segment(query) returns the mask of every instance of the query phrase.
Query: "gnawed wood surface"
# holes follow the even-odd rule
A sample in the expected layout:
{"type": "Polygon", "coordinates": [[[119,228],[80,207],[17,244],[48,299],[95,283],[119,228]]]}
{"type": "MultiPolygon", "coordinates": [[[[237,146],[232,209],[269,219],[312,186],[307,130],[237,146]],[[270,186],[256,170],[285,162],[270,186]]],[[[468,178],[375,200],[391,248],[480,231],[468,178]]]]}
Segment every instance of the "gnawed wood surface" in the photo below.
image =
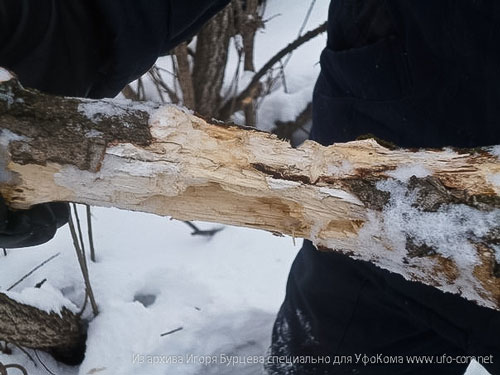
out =
{"type": "Polygon", "coordinates": [[[158,107],[110,100],[98,101],[53,97],[20,88],[14,79],[0,83],[0,111],[2,180],[0,192],[14,208],[25,208],[37,203],[60,200],[148,212],[184,220],[202,220],[249,227],[310,239],[321,249],[334,249],[400,274],[410,280],[416,280],[462,296],[485,306],[500,310],[500,281],[497,261],[500,241],[500,164],[496,149],[458,150],[417,150],[387,149],[373,140],[359,141],[325,147],[310,141],[295,149],[269,134],[235,126],[211,123],[175,106],[158,107]]]}

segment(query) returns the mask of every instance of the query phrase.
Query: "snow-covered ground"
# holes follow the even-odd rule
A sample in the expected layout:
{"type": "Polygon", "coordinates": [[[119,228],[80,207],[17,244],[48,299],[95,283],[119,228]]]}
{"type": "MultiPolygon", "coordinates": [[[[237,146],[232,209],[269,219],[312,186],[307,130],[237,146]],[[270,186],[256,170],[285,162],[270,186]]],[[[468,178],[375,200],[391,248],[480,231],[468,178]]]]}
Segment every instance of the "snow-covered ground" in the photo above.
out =
{"type": "MultiPolygon", "coordinates": [[[[295,243],[290,237],[277,237],[267,232],[231,227],[226,227],[212,238],[192,236],[190,228],[184,223],[152,215],[108,209],[94,208],[93,213],[97,263],[89,262],[91,280],[101,313],[94,320],[88,307],[84,315],[89,321],[87,348],[84,362],[78,367],[63,366],[44,353],[38,353],[39,358],[54,373],[59,375],[94,374],[100,375],[209,374],[262,374],[261,364],[229,365],[220,361],[235,356],[264,355],[269,344],[273,320],[283,298],[288,270],[301,242],[295,243]]],[[[23,293],[16,297],[35,302],[33,286],[42,280],[47,279],[39,292],[43,299],[41,307],[48,309],[63,304],[81,306],[84,299],[84,286],[68,229],[64,226],[51,242],[34,248],[9,251],[7,256],[0,255],[0,289],[5,290],[33,267],[56,253],[60,255],[14,288],[14,292],[23,293]],[[54,303],[45,300],[52,297],[54,303]]],[[[275,120],[292,120],[310,100],[315,79],[319,71],[319,56],[327,35],[321,35],[296,51],[286,67],[287,93],[280,87],[262,102],[258,115],[260,128],[270,129],[275,120]]],[[[301,0],[268,0],[266,18],[272,18],[258,35],[256,43],[256,67],[261,66],[277,51],[296,37],[311,2],[301,0]]],[[[32,375],[48,374],[31,350],[37,366],[15,346],[11,355],[0,354],[0,362],[23,364],[32,375]]],[[[326,20],[329,0],[317,0],[305,31],[315,27],[326,20]]],[[[485,374],[479,365],[473,364],[467,374],[485,374]]],[[[197,223],[203,229],[213,228],[215,224],[197,223]]]]}
{"type": "MultiPolygon", "coordinates": [[[[226,227],[212,238],[190,236],[191,230],[186,224],[153,215],[121,211],[114,209],[93,209],[97,263],[89,263],[92,282],[101,313],[90,322],[86,356],[80,368],[59,367],[49,356],[39,353],[43,362],[56,374],[177,374],[234,373],[234,367],[206,367],[202,363],[208,356],[239,353],[263,355],[268,345],[274,316],[283,298],[288,269],[298,248],[291,238],[279,237],[260,231],[230,227],[226,227]],[[140,355],[163,356],[199,356],[190,364],[140,363],[140,355]],[[177,332],[161,337],[164,333],[183,327],[177,332]]],[[[9,251],[7,257],[0,257],[0,280],[2,289],[10,286],[34,266],[56,253],[62,254],[13,289],[19,292],[47,278],[42,288],[44,297],[57,296],[53,289],[61,290],[67,299],[80,307],[84,298],[83,282],[68,230],[66,226],[59,231],[55,239],[47,244],[30,249],[9,251]]],[[[30,370],[30,374],[45,374],[39,364],[37,370],[23,353],[14,348],[14,356],[0,355],[0,363],[22,363],[30,370]]],[[[198,223],[202,229],[213,228],[213,224],[198,223]]],[[[259,370],[253,366],[246,373],[258,374],[259,370]]],[[[91,318],[90,308],[84,316],[91,318]]]]}

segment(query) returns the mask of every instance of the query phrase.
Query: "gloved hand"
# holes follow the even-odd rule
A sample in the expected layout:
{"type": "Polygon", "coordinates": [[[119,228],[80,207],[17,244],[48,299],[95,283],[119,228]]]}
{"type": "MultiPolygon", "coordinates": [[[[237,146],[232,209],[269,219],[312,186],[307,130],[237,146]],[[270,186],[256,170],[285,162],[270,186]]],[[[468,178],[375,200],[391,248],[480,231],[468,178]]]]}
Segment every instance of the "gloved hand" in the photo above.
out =
{"type": "Polygon", "coordinates": [[[67,223],[69,214],[69,204],[60,202],[48,203],[36,205],[27,210],[10,210],[6,205],[4,200],[0,195],[0,248],[18,248],[38,245],[46,242],[53,238],[58,228],[67,223]]]}

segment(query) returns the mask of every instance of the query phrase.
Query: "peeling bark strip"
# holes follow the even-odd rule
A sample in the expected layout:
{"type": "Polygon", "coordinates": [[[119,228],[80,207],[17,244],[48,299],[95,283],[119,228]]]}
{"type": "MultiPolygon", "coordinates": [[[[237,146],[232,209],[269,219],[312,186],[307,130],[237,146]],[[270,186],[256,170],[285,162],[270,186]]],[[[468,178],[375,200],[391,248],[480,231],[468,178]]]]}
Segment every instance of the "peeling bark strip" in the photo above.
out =
{"type": "Polygon", "coordinates": [[[500,310],[500,280],[498,274],[500,219],[500,174],[499,149],[461,150],[389,150],[373,140],[358,141],[326,147],[309,141],[296,150],[270,134],[219,124],[211,124],[175,106],[143,109],[113,101],[92,101],[53,97],[19,88],[13,79],[1,84],[0,125],[3,130],[0,140],[3,148],[4,182],[0,184],[0,192],[15,208],[24,208],[37,203],[57,200],[68,201],[169,215],[182,220],[203,220],[262,229],[310,239],[320,248],[334,249],[443,290],[459,294],[482,305],[500,310]]]}

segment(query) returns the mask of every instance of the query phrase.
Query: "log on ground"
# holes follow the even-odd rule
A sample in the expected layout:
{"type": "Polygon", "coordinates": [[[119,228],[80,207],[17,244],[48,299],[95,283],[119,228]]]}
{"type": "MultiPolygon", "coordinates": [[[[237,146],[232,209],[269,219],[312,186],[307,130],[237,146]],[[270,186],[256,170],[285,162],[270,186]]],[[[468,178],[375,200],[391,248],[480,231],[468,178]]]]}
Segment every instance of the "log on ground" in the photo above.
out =
{"type": "Polygon", "coordinates": [[[407,150],[383,146],[373,139],[333,145],[327,148],[309,140],[297,149],[267,133],[203,119],[179,107],[110,100],[97,101],[49,96],[36,91],[21,88],[15,79],[9,77],[0,84],[0,192],[14,208],[25,208],[38,203],[53,201],[67,201],[168,215],[181,220],[201,220],[261,229],[312,240],[319,249],[339,251],[417,281],[460,295],[481,305],[500,310],[500,164],[498,147],[474,149],[407,150]]]}

